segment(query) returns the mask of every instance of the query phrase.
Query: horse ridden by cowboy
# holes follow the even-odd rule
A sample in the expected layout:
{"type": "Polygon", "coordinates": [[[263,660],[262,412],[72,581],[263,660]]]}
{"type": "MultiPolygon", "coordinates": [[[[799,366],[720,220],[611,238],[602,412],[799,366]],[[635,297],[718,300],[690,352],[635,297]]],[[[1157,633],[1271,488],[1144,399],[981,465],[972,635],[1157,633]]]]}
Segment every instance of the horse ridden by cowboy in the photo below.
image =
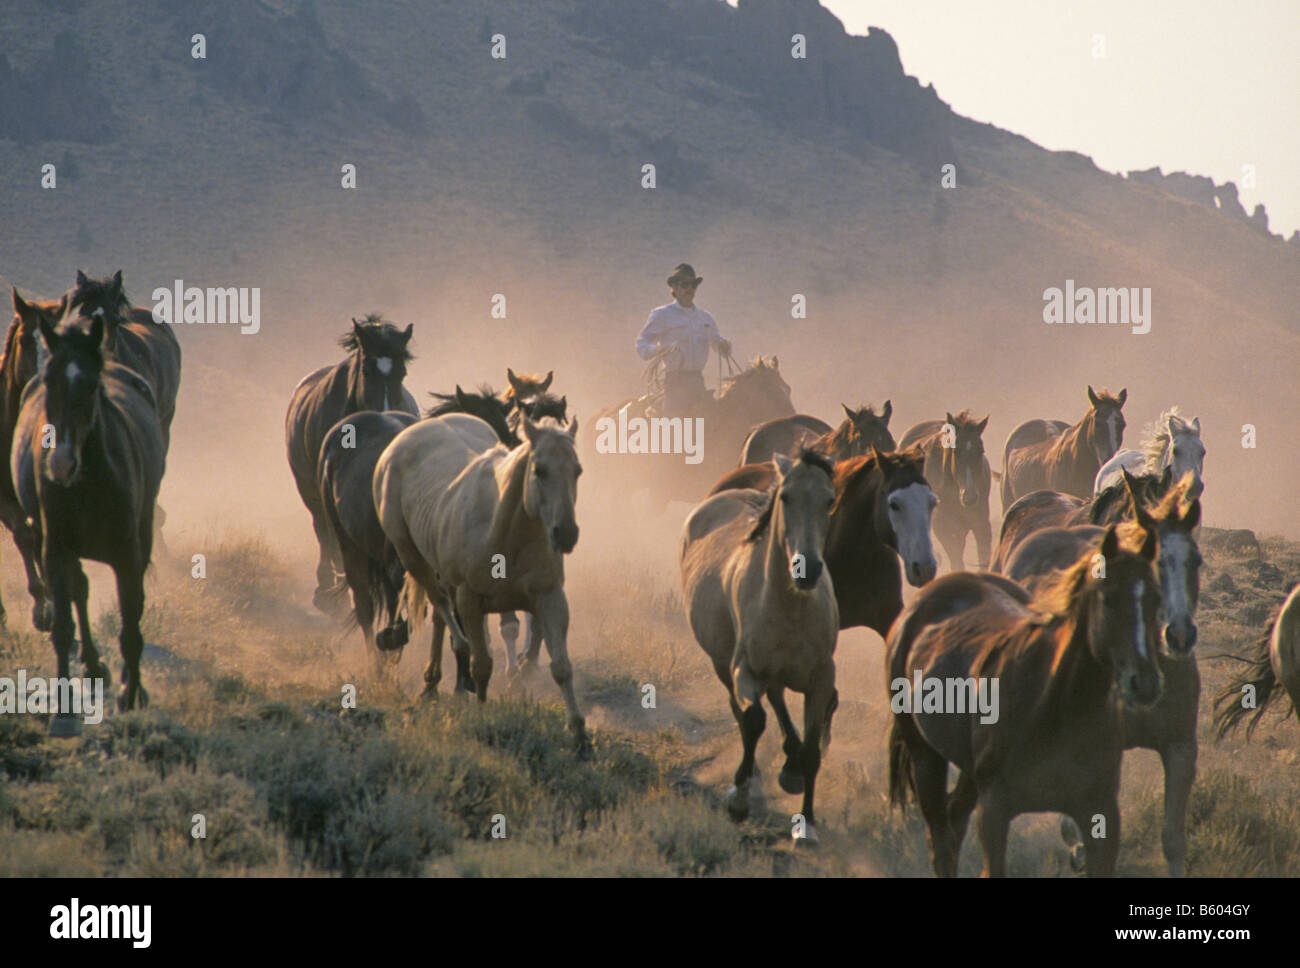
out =
{"type": "Polygon", "coordinates": [[[653,310],[636,341],[636,350],[641,359],[649,360],[662,354],[665,369],[663,385],[664,395],[661,405],[661,416],[687,416],[699,411],[710,395],[704,384],[703,369],[707,362],[710,347],[716,349],[720,359],[730,355],[731,343],[722,337],[712,314],[694,304],[695,291],[703,279],[697,276],[691,264],[679,264],[666,281],[674,301],[653,310]]]}

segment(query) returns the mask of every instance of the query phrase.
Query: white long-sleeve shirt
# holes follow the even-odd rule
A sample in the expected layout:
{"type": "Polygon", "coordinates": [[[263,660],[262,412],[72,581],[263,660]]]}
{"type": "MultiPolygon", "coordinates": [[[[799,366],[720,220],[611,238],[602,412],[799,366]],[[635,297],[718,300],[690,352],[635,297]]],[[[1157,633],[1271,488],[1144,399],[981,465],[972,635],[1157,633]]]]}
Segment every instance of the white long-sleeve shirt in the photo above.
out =
{"type": "Polygon", "coordinates": [[[675,344],[680,348],[681,354],[670,354],[665,362],[669,371],[682,370],[702,371],[707,363],[709,349],[722,339],[715,321],[709,312],[696,306],[686,309],[675,300],[652,311],[636,342],[636,350],[641,359],[649,359],[662,348],[675,344]]]}

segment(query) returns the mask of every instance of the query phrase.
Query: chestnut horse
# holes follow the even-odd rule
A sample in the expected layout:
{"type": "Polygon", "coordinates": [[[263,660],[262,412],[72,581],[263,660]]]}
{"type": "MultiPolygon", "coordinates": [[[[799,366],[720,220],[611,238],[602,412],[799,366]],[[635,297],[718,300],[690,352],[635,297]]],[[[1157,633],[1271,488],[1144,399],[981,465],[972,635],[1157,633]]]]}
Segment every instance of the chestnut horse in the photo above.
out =
{"type": "Polygon", "coordinates": [[[1125,424],[1121,409],[1127,398],[1126,389],[1114,397],[1104,390],[1099,396],[1088,386],[1088,397],[1092,407],[1078,423],[1069,427],[1062,421],[1029,420],[1016,427],[1009,436],[1005,445],[1001,495],[1004,512],[1020,497],[1039,489],[1052,489],[1085,498],[1092,494],[1096,476],[1101,466],[1111,458],[1121,446],[1125,424]]]}
{"type": "Polygon", "coordinates": [[[958,572],[939,579],[920,592],[892,628],[886,649],[886,674],[894,717],[890,740],[890,798],[895,805],[905,805],[910,787],[928,826],[933,869],[938,876],[955,876],[960,847],[972,811],[978,806],[977,826],[984,855],[984,875],[1005,876],[1007,839],[1011,820],[1022,812],[1063,812],[1094,834],[1085,843],[1089,876],[1114,873],[1120,837],[1118,790],[1124,740],[1120,705],[1150,705],[1161,695],[1161,672],[1157,661],[1159,589],[1153,567],[1157,538],[1149,533],[1136,554],[1122,547],[1113,526],[1103,537],[1104,577],[1098,577],[1092,548],[1033,598],[1009,580],[993,574],[958,572]],[[968,708],[963,697],[991,683],[1001,686],[993,696],[991,716],[968,708]],[[961,771],[955,788],[948,796],[948,764],[961,771]],[[938,703],[927,683],[941,685],[939,697],[958,695],[938,703]]]}
{"type": "Polygon", "coordinates": [[[981,437],[990,417],[977,421],[968,409],[954,416],[948,412],[943,420],[930,420],[914,425],[900,438],[899,449],[919,446],[926,454],[925,475],[939,499],[933,518],[934,531],[948,556],[950,570],[963,570],[967,534],[974,534],[978,569],[988,568],[991,546],[991,528],[989,510],[992,476],[981,437]]]}
{"type": "Polygon", "coordinates": [[[896,450],[895,441],[887,426],[892,414],[892,402],[887,400],[879,416],[869,404],[854,410],[841,403],[846,418],[835,429],[814,417],[803,414],[769,420],[753,429],[742,446],[740,466],[768,461],[776,452],[791,456],[805,446],[835,461],[863,455],[873,446],[882,452],[896,450]]]}

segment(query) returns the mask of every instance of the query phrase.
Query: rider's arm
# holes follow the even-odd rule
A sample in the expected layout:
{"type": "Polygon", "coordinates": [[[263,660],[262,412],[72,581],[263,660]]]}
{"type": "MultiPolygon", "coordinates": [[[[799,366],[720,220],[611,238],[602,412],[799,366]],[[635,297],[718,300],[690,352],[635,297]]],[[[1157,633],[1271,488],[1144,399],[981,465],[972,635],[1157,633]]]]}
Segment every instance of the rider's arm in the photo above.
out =
{"type": "Polygon", "coordinates": [[[730,352],[731,346],[730,342],[722,337],[716,323],[710,313],[706,324],[708,328],[710,341],[711,345],[721,354],[725,354],[730,352]]]}
{"type": "Polygon", "coordinates": [[[636,341],[636,351],[639,357],[647,360],[654,356],[660,348],[663,332],[662,321],[652,312],[649,316],[646,323],[636,341]]]}

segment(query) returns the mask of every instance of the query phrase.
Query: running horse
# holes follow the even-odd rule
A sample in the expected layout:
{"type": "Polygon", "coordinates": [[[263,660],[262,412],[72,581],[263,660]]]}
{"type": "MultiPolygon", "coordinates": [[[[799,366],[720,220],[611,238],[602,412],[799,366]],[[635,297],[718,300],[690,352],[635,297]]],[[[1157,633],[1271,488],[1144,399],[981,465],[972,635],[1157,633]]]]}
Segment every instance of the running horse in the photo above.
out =
{"type": "Polygon", "coordinates": [[[834,591],[823,557],[835,493],[831,480],[835,468],[824,458],[806,449],[797,460],[774,454],[775,487],[768,493],[736,488],[710,496],[693,510],[683,526],[680,552],[684,601],[692,630],[725,688],[742,738],[743,756],[725,800],[730,815],[741,821],[762,802],[762,786],[754,755],[767,720],[761,701],[766,696],[780,719],[787,759],[779,780],[784,790],[803,794],[802,823],[792,830],[796,844],[816,845],[814,787],[837,699],[833,656],[839,623],[834,591]],[[805,694],[803,740],[794,731],[782,696],[786,688],[805,694]]]}
{"type": "MultiPolygon", "coordinates": [[[[148,704],[148,695],[141,682],[140,661],[144,643],[140,628],[145,599],[144,578],[152,553],[154,509],[165,466],[165,441],[152,388],[138,373],[106,358],[103,348],[107,321],[95,315],[85,331],[74,325],[59,332],[43,317],[39,325],[49,357],[39,377],[28,386],[16,424],[9,469],[24,512],[41,523],[41,565],[53,607],[52,635],[59,677],[68,679],[74,640],[73,607],[84,608],[82,558],[108,563],[116,575],[121,624],[120,645],[124,666],[119,708],[127,710],[148,704]],[[51,427],[54,447],[47,446],[51,427]]],[[[83,622],[80,656],[89,677],[108,681],[110,677],[83,622]]],[[[75,736],[81,732],[80,719],[63,709],[50,722],[52,736],[75,736]]]]}
{"type": "Polygon", "coordinates": [[[1229,684],[1217,698],[1215,723],[1218,740],[1224,738],[1253,709],[1247,728],[1247,739],[1251,736],[1272,700],[1286,693],[1292,701],[1291,711],[1300,719],[1300,585],[1296,585],[1289,594],[1269,624],[1268,629],[1255,645],[1246,671],[1229,684]]]}
{"type": "Polygon", "coordinates": [[[882,452],[896,450],[896,445],[888,426],[892,411],[892,402],[887,400],[878,416],[870,404],[864,405],[855,410],[841,403],[846,418],[834,430],[827,424],[807,414],[798,414],[766,421],[753,429],[742,446],[740,466],[768,461],[776,452],[791,456],[803,448],[811,449],[834,461],[864,455],[873,446],[882,452]]]}
{"type": "Polygon", "coordinates": [[[1200,497],[1203,491],[1202,475],[1204,458],[1206,451],[1200,437],[1201,429],[1198,416],[1189,421],[1180,414],[1179,407],[1175,406],[1164,412],[1152,423],[1145,428],[1145,436],[1139,449],[1121,449],[1099,469],[1094,482],[1094,495],[1100,495],[1107,487],[1120,483],[1120,470],[1125,469],[1137,476],[1149,474],[1158,478],[1168,469],[1175,480],[1180,480],[1189,472],[1194,475],[1194,485],[1189,497],[1200,497]]]}
{"type": "Polygon", "coordinates": [[[1063,812],[1083,828],[1105,834],[1085,840],[1089,876],[1113,874],[1120,841],[1118,793],[1124,738],[1120,706],[1150,706],[1160,695],[1162,683],[1158,660],[1160,591],[1154,571],[1156,537],[1149,533],[1136,553],[1122,546],[1113,526],[1099,545],[1106,566],[1100,578],[1092,547],[1033,598],[1011,580],[995,574],[959,572],[940,578],[921,591],[895,623],[886,646],[886,675],[894,718],[889,744],[889,790],[892,804],[905,806],[910,791],[919,804],[928,828],[933,869],[938,877],[956,876],[959,851],[972,811],[978,806],[977,826],[984,856],[984,875],[1004,876],[1010,820],[1023,812],[1063,812]],[[980,682],[998,684],[990,716],[971,707],[980,682]],[[949,763],[960,771],[955,788],[948,794],[949,763]],[[942,701],[931,702],[936,681],[942,701]]]}
{"type": "Polygon", "coordinates": [[[335,576],[343,570],[341,552],[325,520],[321,499],[318,463],[323,442],[331,428],[348,415],[366,410],[381,412],[395,410],[419,416],[415,400],[403,385],[407,364],[412,358],[408,348],[414,326],[408,325],[403,331],[372,313],[360,321],[352,319],[352,329],[339,339],[339,345],[349,353],[340,363],[321,367],[302,379],[293,392],[286,415],[285,429],[288,460],[300,498],[310,513],[320,551],[313,602],[322,612],[337,613],[338,597],[348,587],[335,576]]]}
{"type": "Polygon", "coordinates": [[[1050,489],[1086,498],[1092,495],[1097,472],[1121,447],[1125,423],[1121,410],[1128,393],[1123,389],[1118,396],[1112,396],[1104,390],[1098,396],[1089,385],[1088,396],[1091,407],[1082,419],[1071,427],[1063,421],[1032,420],[1022,423],[1012,431],[1005,444],[1001,495],[1004,512],[1021,496],[1042,489],[1050,489]]]}
{"type": "Polygon", "coordinates": [[[992,477],[982,438],[989,416],[977,421],[968,409],[955,416],[945,413],[945,420],[931,420],[916,424],[905,433],[899,443],[900,450],[920,446],[926,456],[924,473],[939,500],[933,519],[934,530],[948,557],[950,571],[963,570],[967,534],[973,535],[976,543],[977,569],[988,568],[991,548],[991,528],[989,509],[992,477]]]}

